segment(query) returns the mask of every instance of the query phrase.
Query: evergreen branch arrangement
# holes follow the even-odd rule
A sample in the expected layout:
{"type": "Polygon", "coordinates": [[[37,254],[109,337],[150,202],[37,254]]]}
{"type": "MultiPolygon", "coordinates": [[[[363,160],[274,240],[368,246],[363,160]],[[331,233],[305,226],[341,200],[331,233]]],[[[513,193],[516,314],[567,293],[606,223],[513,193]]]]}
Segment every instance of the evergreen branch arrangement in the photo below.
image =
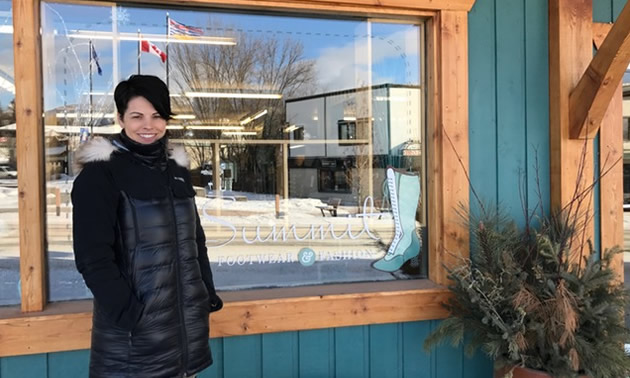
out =
{"type": "Polygon", "coordinates": [[[543,371],[554,377],[574,377],[585,375],[592,377],[617,378],[630,376],[630,358],[624,353],[624,343],[630,342],[630,333],[624,323],[623,313],[630,297],[613,270],[613,257],[623,250],[615,248],[599,253],[585,235],[586,226],[590,220],[582,205],[592,197],[592,186],[584,190],[576,190],[571,202],[559,211],[544,212],[541,206],[528,215],[525,224],[519,227],[515,221],[496,209],[483,206],[473,188],[473,194],[480,209],[476,216],[466,209],[460,212],[471,232],[471,258],[457,257],[457,264],[446,268],[452,283],[449,287],[453,295],[445,305],[452,315],[443,321],[425,341],[426,350],[445,340],[450,340],[454,346],[462,344],[466,335],[466,353],[470,355],[479,348],[495,361],[498,368],[518,366],[543,371]]]}

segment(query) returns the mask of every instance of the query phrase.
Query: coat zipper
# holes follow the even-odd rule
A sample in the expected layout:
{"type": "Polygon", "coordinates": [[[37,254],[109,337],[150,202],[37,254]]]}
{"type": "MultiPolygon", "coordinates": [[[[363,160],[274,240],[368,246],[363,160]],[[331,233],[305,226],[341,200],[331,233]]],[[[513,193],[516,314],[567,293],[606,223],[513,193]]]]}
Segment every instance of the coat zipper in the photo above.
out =
{"type": "Polygon", "coordinates": [[[169,202],[173,218],[173,224],[175,239],[175,261],[176,265],[175,269],[176,275],[176,281],[178,301],[178,307],[182,333],[180,341],[182,345],[183,374],[185,377],[188,366],[187,334],[183,309],[180,271],[179,256],[179,240],[177,232],[177,223],[172,190],[169,182],[169,202]]]}

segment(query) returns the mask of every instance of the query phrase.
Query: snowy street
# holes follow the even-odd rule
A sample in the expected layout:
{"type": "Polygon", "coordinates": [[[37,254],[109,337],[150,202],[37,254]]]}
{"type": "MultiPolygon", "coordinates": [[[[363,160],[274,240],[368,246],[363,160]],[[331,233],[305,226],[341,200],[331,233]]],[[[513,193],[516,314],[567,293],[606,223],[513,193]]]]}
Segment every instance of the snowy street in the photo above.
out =
{"type": "MultiPolygon", "coordinates": [[[[275,196],[238,193],[222,199],[195,197],[207,241],[208,253],[219,290],[234,290],[256,287],[269,287],[364,281],[381,281],[401,278],[418,277],[418,259],[413,260],[406,270],[394,273],[385,273],[372,268],[371,263],[382,258],[394,235],[394,224],[391,213],[380,213],[371,207],[339,206],[337,217],[323,216],[318,206],[323,203],[316,199],[279,200],[279,215],[276,216],[275,196]],[[304,264],[299,255],[302,250],[313,252],[314,260],[313,264],[304,264]]],[[[69,194],[71,182],[48,182],[47,199],[47,231],[50,297],[53,301],[91,297],[75,267],[72,250],[72,207],[69,194]]],[[[0,305],[19,301],[18,270],[19,244],[17,201],[17,188],[0,187],[0,298],[0,305]]]]}

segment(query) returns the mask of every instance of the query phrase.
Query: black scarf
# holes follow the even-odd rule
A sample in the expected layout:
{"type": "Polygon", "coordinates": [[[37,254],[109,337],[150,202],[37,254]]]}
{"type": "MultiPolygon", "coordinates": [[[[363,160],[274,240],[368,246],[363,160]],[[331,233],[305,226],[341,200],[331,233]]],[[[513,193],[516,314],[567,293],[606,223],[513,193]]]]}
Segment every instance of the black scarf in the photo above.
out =
{"type": "Polygon", "coordinates": [[[124,128],[119,135],[115,139],[116,144],[121,148],[129,152],[143,164],[151,168],[155,168],[161,171],[165,171],[167,167],[168,156],[167,143],[168,140],[166,135],[154,143],[148,144],[144,144],[136,142],[126,135],[124,128]]]}

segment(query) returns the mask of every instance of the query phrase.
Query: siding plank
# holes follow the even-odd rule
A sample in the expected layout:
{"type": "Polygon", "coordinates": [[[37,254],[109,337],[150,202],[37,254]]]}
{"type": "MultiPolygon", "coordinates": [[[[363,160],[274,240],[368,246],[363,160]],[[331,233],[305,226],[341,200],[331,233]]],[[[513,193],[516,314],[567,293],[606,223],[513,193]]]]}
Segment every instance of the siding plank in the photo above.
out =
{"type": "Polygon", "coordinates": [[[47,355],[48,359],[48,373],[47,378],[66,378],[70,377],[75,378],[88,378],[89,374],[89,350],[81,350],[77,351],[73,351],[57,353],[50,353],[47,355]]]}
{"type": "Polygon", "coordinates": [[[262,377],[262,351],[261,342],[262,338],[261,335],[253,335],[251,336],[244,336],[232,337],[223,339],[224,363],[224,378],[251,378],[262,377]]]}
{"type": "Polygon", "coordinates": [[[494,362],[484,354],[481,350],[477,350],[475,354],[470,357],[464,356],[463,363],[463,378],[487,378],[493,376],[494,368],[494,362]]]}
{"type": "MultiPolygon", "coordinates": [[[[470,153],[470,172],[472,185],[483,201],[490,203],[497,203],[497,174],[496,167],[497,157],[496,148],[497,130],[496,107],[496,62],[495,15],[495,0],[478,0],[469,15],[469,74],[470,78],[469,99],[470,105],[469,109],[470,121],[469,127],[470,153]],[[484,38],[477,38],[472,36],[484,36],[484,38]],[[483,149],[477,146],[485,146],[483,149]]],[[[476,201],[471,192],[471,211],[476,211],[476,201]]]]}
{"type": "Polygon", "coordinates": [[[498,174],[498,202],[506,214],[514,218],[520,226],[524,224],[523,209],[523,202],[520,194],[525,171],[527,138],[525,131],[525,70],[523,62],[525,61],[525,45],[524,4],[523,0],[501,0],[496,2],[497,44],[497,119],[498,127],[497,138],[498,174]]]}
{"type": "Polygon", "coordinates": [[[209,344],[211,349],[213,359],[213,363],[210,367],[199,374],[197,378],[220,378],[224,376],[223,367],[223,361],[224,357],[223,350],[223,339],[218,338],[214,338],[209,340],[209,344]]]}
{"type": "Polygon", "coordinates": [[[626,4],[627,0],[612,0],[612,17],[616,20],[623,8],[626,4]]]}
{"type": "Polygon", "coordinates": [[[549,88],[548,17],[548,7],[547,0],[525,0],[525,7],[525,71],[526,85],[525,102],[526,110],[527,162],[526,167],[528,208],[531,213],[540,204],[545,211],[550,211],[550,199],[549,152],[549,88]]]}
{"type": "Polygon", "coordinates": [[[431,331],[431,322],[426,321],[424,322],[415,322],[402,324],[403,352],[403,377],[408,378],[431,378],[431,353],[424,350],[423,343],[431,331]]]}
{"type": "Polygon", "coordinates": [[[369,326],[369,335],[370,355],[369,359],[370,369],[370,377],[389,378],[397,378],[402,377],[402,351],[400,347],[400,330],[402,326],[400,323],[393,324],[373,325],[369,326]]]}
{"type": "Polygon", "coordinates": [[[296,377],[298,373],[298,332],[285,332],[281,333],[269,334],[262,335],[262,377],[275,377],[279,378],[286,377],[296,377]]]}
{"type": "Polygon", "coordinates": [[[595,0],[593,3],[593,22],[611,22],[611,18],[613,14],[613,6],[614,0],[595,0]]]}
{"type": "MultiPolygon", "coordinates": [[[[431,377],[441,378],[442,377],[463,377],[463,347],[461,346],[456,348],[452,347],[450,343],[445,343],[436,347],[433,352],[435,356],[435,374],[432,374],[431,377]]],[[[440,321],[432,321],[434,328],[440,321]]]]}
{"type": "Polygon", "coordinates": [[[321,330],[315,330],[299,331],[298,338],[299,360],[299,378],[314,378],[332,376],[334,372],[334,361],[331,357],[331,351],[334,351],[334,347],[331,342],[331,335],[334,331],[326,328],[321,330]]]}
{"type": "Polygon", "coordinates": [[[344,378],[361,377],[368,377],[369,372],[366,368],[367,363],[365,349],[370,340],[366,336],[367,326],[358,326],[354,327],[337,328],[335,331],[335,376],[344,378]]]}
{"type": "Polygon", "coordinates": [[[47,377],[47,358],[46,354],[37,354],[35,355],[31,355],[2,358],[2,361],[0,365],[0,375],[2,378],[6,378],[47,377]]]}

